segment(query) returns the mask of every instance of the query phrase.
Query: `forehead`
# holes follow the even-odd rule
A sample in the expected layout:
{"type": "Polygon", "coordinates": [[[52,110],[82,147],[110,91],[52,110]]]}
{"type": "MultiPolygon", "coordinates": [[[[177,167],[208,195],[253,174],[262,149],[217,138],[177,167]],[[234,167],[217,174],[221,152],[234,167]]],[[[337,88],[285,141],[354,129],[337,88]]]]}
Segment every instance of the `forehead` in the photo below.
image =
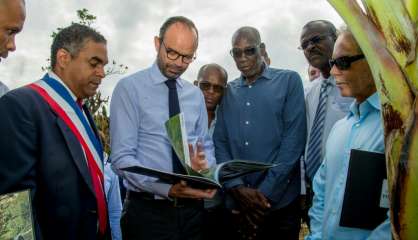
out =
{"type": "Polygon", "coordinates": [[[354,39],[351,35],[345,33],[341,34],[340,34],[336,41],[334,48],[333,55],[333,59],[343,56],[349,56],[354,55],[358,53],[357,46],[354,39]]]}
{"type": "Polygon", "coordinates": [[[78,56],[85,58],[89,60],[94,59],[100,60],[101,62],[106,63],[108,62],[107,49],[107,47],[105,43],[99,43],[92,40],[87,40],[87,41],[84,46],[80,51],[78,56]]]}
{"type": "Polygon", "coordinates": [[[224,85],[225,83],[223,74],[220,69],[213,67],[212,67],[205,70],[202,76],[202,81],[207,81],[213,84],[224,85]]]}
{"type": "Polygon", "coordinates": [[[331,32],[329,26],[325,25],[327,24],[319,23],[313,23],[309,25],[304,27],[302,30],[301,37],[301,41],[308,39],[314,36],[327,34],[331,32]]]}
{"type": "Polygon", "coordinates": [[[0,25],[4,26],[5,24],[9,27],[21,28],[25,19],[26,16],[25,9],[23,2],[20,0],[0,0],[0,25]]]}
{"type": "Polygon", "coordinates": [[[233,47],[236,48],[241,48],[252,47],[256,45],[255,42],[248,38],[244,36],[237,36],[239,37],[235,38],[232,44],[233,47]]]}
{"type": "Polygon", "coordinates": [[[196,50],[197,46],[197,35],[195,31],[182,23],[173,23],[167,30],[164,36],[163,40],[167,47],[177,51],[185,54],[192,53],[196,50]]]}

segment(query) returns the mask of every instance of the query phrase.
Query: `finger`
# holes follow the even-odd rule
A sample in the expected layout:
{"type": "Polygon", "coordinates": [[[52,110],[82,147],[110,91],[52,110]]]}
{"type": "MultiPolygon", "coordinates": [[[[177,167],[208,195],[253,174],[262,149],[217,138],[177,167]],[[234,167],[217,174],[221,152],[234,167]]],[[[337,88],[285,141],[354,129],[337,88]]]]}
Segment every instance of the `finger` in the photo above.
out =
{"type": "Polygon", "coordinates": [[[182,181],[181,179],[180,184],[182,187],[187,187],[187,182],[183,180],[182,181]]]}
{"type": "Polygon", "coordinates": [[[182,195],[183,193],[184,197],[193,198],[203,198],[208,199],[214,196],[212,195],[214,194],[208,193],[204,190],[196,189],[189,187],[185,187],[183,190],[182,195]]]}

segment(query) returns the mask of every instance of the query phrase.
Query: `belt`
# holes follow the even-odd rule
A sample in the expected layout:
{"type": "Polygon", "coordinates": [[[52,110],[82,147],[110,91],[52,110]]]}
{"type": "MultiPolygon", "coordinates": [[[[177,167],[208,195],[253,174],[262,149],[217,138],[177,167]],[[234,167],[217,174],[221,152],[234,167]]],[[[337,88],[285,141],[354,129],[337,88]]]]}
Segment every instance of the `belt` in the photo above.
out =
{"type": "Polygon", "coordinates": [[[172,200],[166,199],[157,199],[155,195],[151,193],[147,192],[142,192],[128,191],[127,194],[127,198],[131,200],[136,199],[148,201],[153,201],[157,202],[161,204],[167,205],[178,208],[189,207],[202,207],[203,209],[203,200],[200,200],[188,198],[176,198],[172,200]]]}

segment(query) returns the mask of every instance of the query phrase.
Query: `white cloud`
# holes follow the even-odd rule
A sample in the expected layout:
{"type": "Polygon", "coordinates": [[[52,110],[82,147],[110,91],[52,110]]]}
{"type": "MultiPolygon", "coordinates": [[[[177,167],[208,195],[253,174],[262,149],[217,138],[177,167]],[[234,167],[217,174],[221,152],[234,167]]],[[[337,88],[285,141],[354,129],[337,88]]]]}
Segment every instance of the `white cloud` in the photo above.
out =
{"type": "MultiPolygon", "coordinates": [[[[155,59],[155,50],[153,44],[153,37],[158,34],[159,27],[168,16],[183,15],[193,20],[198,28],[200,35],[200,40],[197,58],[191,65],[183,77],[190,81],[194,80],[201,65],[211,62],[219,63],[226,68],[231,80],[240,75],[229,53],[231,37],[234,31],[244,25],[254,26],[261,32],[262,40],[266,43],[273,67],[290,69],[298,71],[304,79],[307,65],[302,53],[298,49],[300,29],[308,21],[316,19],[327,19],[340,26],[342,21],[326,0],[256,0],[232,0],[228,1],[218,0],[207,1],[191,0],[160,0],[146,1],[130,0],[116,1],[112,0],[94,1],[90,0],[58,1],[37,0],[27,2],[27,18],[23,32],[17,36],[17,51],[10,54],[8,58],[0,63],[0,79],[11,88],[19,87],[40,78],[42,74],[41,67],[46,65],[46,60],[49,56],[49,50],[52,40],[50,35],[56,28],[69,25],[72,21],[76,21],[76,10],[85,8],[98,17],[95,26],[108,40],[109,58],[129,66],[128,74],[148,67],[155,59]]],[[[104,81],[101,87],[105,95],[110,95],[116,83],[122,76],[113,76],[104,81]]]]}

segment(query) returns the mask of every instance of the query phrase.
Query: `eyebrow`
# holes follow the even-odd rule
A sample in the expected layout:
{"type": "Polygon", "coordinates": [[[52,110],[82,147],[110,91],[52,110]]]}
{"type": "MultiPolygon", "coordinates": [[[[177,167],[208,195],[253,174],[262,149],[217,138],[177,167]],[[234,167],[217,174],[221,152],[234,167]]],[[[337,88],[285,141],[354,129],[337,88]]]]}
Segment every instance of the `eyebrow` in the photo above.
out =
{"type": "Polygon", "coordinates": [[[106,62],[100,58],[96,56],[93,57],[89,59],[91,60],[88,61],[92,61],[93,60],[98,62],[101,63],[107,64],[108,63],[106,60],[106,62]]]}
{"type": "Polygon", "coordinates": [[[194,53],[190,54],[184,54],[174,49],[172,49],[172,48],[165,45],[165,46],[168,52],[169,51],[173,51],[180,55],[181,55],[185,56],[190,57],[194,56],[194,53]]]}

